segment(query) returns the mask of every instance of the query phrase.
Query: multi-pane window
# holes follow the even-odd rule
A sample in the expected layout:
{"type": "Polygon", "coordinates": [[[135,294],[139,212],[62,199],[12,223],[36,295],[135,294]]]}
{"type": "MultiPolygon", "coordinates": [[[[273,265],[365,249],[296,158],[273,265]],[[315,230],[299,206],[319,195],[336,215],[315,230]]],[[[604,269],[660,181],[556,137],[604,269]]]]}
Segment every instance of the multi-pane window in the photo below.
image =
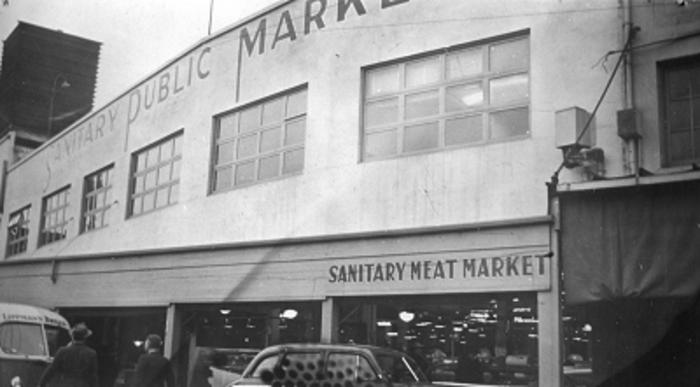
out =
{"type": "Polygon", "coordinates": [[[478,45],[448,50],[414,59],[368,68],[364,74],[364,94],[363,155],[365,160],[378,159],[419,152],[521,137],[529,134],[529,38],[518,37],[478,45]]]}
{"type": "Polygon", "coordinates": [[[84,178],[84,185],[81,223],[81,232],[84,232],[104,227],[108,225],[108,215],[111,204],[112,185],[111,183],[113,166],[108,166],[84,178]]]}
{"type": "Polygon", "coordinates": [[[217,117],[215,121],[214,138],[214,155],[212,177],[212,191],[216,192],[277,177],[302,172],[304,164],[304,159],[307,101],[307,92],[305,88],[293,90],[275,97],[217,117]]]}
{"type": "Polygon", "coordinates": [[[665,158],[668,165],[681,165],[700,161],[700,56],[696,56],[683,61],[671,63],[662,67],[663,81],[663,107],[665,150],[665,158]]]}
{"type": "Polygon", "coordinates": [[[27,249],[28,236],[29,232],[29,224],[30,206],[26,206],[10,215],[8,225],[8,231],[6,255],[9,256],[15,255],[26,251],[27,249]]]}
{"type": "Polygon", "coordinates": [[[179,132],[133,154],[132,159],[131,188],[129,198],[129,215],[136,215],[146,213],[178,202],[180,179],[180,172],[182,156],[182,145],[183,133],[179,132]]]}
{"type": "Polygon", "coordinates": [[[68,214],[68,199],[70,191],[70,187],[66,187],[48,196],[43,199],[42,207],[41,226],[39,242],[40,246],[45,245],[60,240],[65,239],[67,235],[67,229],[69,221],[68,214]]]}

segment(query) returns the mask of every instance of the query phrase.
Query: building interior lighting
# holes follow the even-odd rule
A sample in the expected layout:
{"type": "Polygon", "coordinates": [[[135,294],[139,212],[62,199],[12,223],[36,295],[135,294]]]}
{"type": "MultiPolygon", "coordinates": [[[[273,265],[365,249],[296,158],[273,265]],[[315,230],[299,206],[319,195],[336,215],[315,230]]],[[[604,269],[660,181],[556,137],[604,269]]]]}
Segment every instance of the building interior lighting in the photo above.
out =
{"type": "Polygon", "coordinates": [[[231,313],[231,309],[227,309],[223,308],[219,310],[220,314],[224,315],[225,316],[230,314],[231,313]]]}
{"type": "Polygon", "coordinates": [[[291,320],[296,318],[298,315],[298,311],[295,309],[288,308],[290,309],[286,309],[280,314],[280,318],[287,319],[291,320]]]}
{"type": "Polygon", "coordinates": [[[378,327],[391,327],[392,325],[393,324],[389,321],[383,320],[379,320],[381,321],[377,321],[377,323],[376,323],[378,327]]]}
{"type": "Polygon", "coordinates": [[[415,313],[408,311],[402,311],[399,313],[399,317],[401,320],[402,321],[406,323],[410,323],[415,317],[415,313]]]}

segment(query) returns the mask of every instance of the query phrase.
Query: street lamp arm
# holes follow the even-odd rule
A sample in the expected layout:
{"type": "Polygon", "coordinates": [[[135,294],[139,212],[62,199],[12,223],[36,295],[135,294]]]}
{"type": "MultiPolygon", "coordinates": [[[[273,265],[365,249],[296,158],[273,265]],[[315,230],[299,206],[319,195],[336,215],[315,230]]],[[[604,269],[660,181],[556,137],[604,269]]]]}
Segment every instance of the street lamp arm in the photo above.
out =
{"type": "Polygon", "coordinates": [[[71,86],[63,73],[58,73],[53,80],[49,101],[49,107],[47,121],[47,139],[51,137],[52,133],[52,127],[54,112],[54,104],[57,92],[58,83],[59,79],[63,78],[63,82],[60,85],[61,88],[67,88],[71,86]]]}

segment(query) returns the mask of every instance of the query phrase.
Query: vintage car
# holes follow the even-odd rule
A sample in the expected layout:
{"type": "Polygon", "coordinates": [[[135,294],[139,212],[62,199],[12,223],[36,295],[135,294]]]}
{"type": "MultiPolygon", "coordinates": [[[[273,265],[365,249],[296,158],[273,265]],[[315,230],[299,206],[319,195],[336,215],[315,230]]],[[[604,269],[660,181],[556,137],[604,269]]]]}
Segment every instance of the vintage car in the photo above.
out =
{"type": "Polygon", "coordinates": [[[308,385],[356,386],[360,387],[371,386],[430,386],[431,384],[425,375],[408,355],[392,349],[363,345],[339,344],[284,344],[266,348],[258,354],[244,371],[241,378],[228,386],[277,386],[293,385],[297,386],[308,385]]]}

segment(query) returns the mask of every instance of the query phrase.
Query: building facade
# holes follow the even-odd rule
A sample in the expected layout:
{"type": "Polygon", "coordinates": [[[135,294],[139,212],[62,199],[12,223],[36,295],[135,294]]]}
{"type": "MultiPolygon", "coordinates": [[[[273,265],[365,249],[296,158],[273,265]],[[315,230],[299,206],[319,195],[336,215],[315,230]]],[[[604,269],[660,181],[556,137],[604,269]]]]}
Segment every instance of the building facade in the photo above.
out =
{"type": "MultiPolygon", "coordinates": [[[[656,130],[646,126],[640,152],[630,152],[618,135],[617,111],[631,108],[627,102],[633,71],[652,76],[645,58],[614,78],[600,109],[592,109],[612,74],[600,60],[627,43],[631,11],[647,15],[641,30],[656,29],[656,5],[611,2],[465,2],[414,0],[282,1],[201,41],[7,170],[0,244],[5,247],[0,280],[1,298],[57,308],[72,321],[86,321],[94,328],[104,384],[124,382],[147,332],[164,334],[167,352],[177,363],[179,385],[202,385],[210,375],[206,358],[213,353],[229,354],[235,363],[268,344],[295,341],[354,342],[400,347],[424,357],[433,379],[460,383],[459,359],[474,355],[483,364],[478,381],[487,384],[562,385],[565,354],[559,255],[558,193],[573,184],[624,176],[636,169],[629,154],[644,154],[644,169],[664,169],[656,130]],[[557,190],[545,187],[562,162],[561,149],[579,151],[583,161],[558,172],[557,190]],[[575,137],[582,130],[596,135],[582,149],[575,137]],[[594,113],[595,127],[588,131],[580,118],[594,113]]],[[[589,350],[569,373],[593,373],[589,350]]],[[[697,44],[686,43],[669,57],[688,56],[697,44]]],[[[577,320],[576,332],[590,322],[577,320]]]]}

